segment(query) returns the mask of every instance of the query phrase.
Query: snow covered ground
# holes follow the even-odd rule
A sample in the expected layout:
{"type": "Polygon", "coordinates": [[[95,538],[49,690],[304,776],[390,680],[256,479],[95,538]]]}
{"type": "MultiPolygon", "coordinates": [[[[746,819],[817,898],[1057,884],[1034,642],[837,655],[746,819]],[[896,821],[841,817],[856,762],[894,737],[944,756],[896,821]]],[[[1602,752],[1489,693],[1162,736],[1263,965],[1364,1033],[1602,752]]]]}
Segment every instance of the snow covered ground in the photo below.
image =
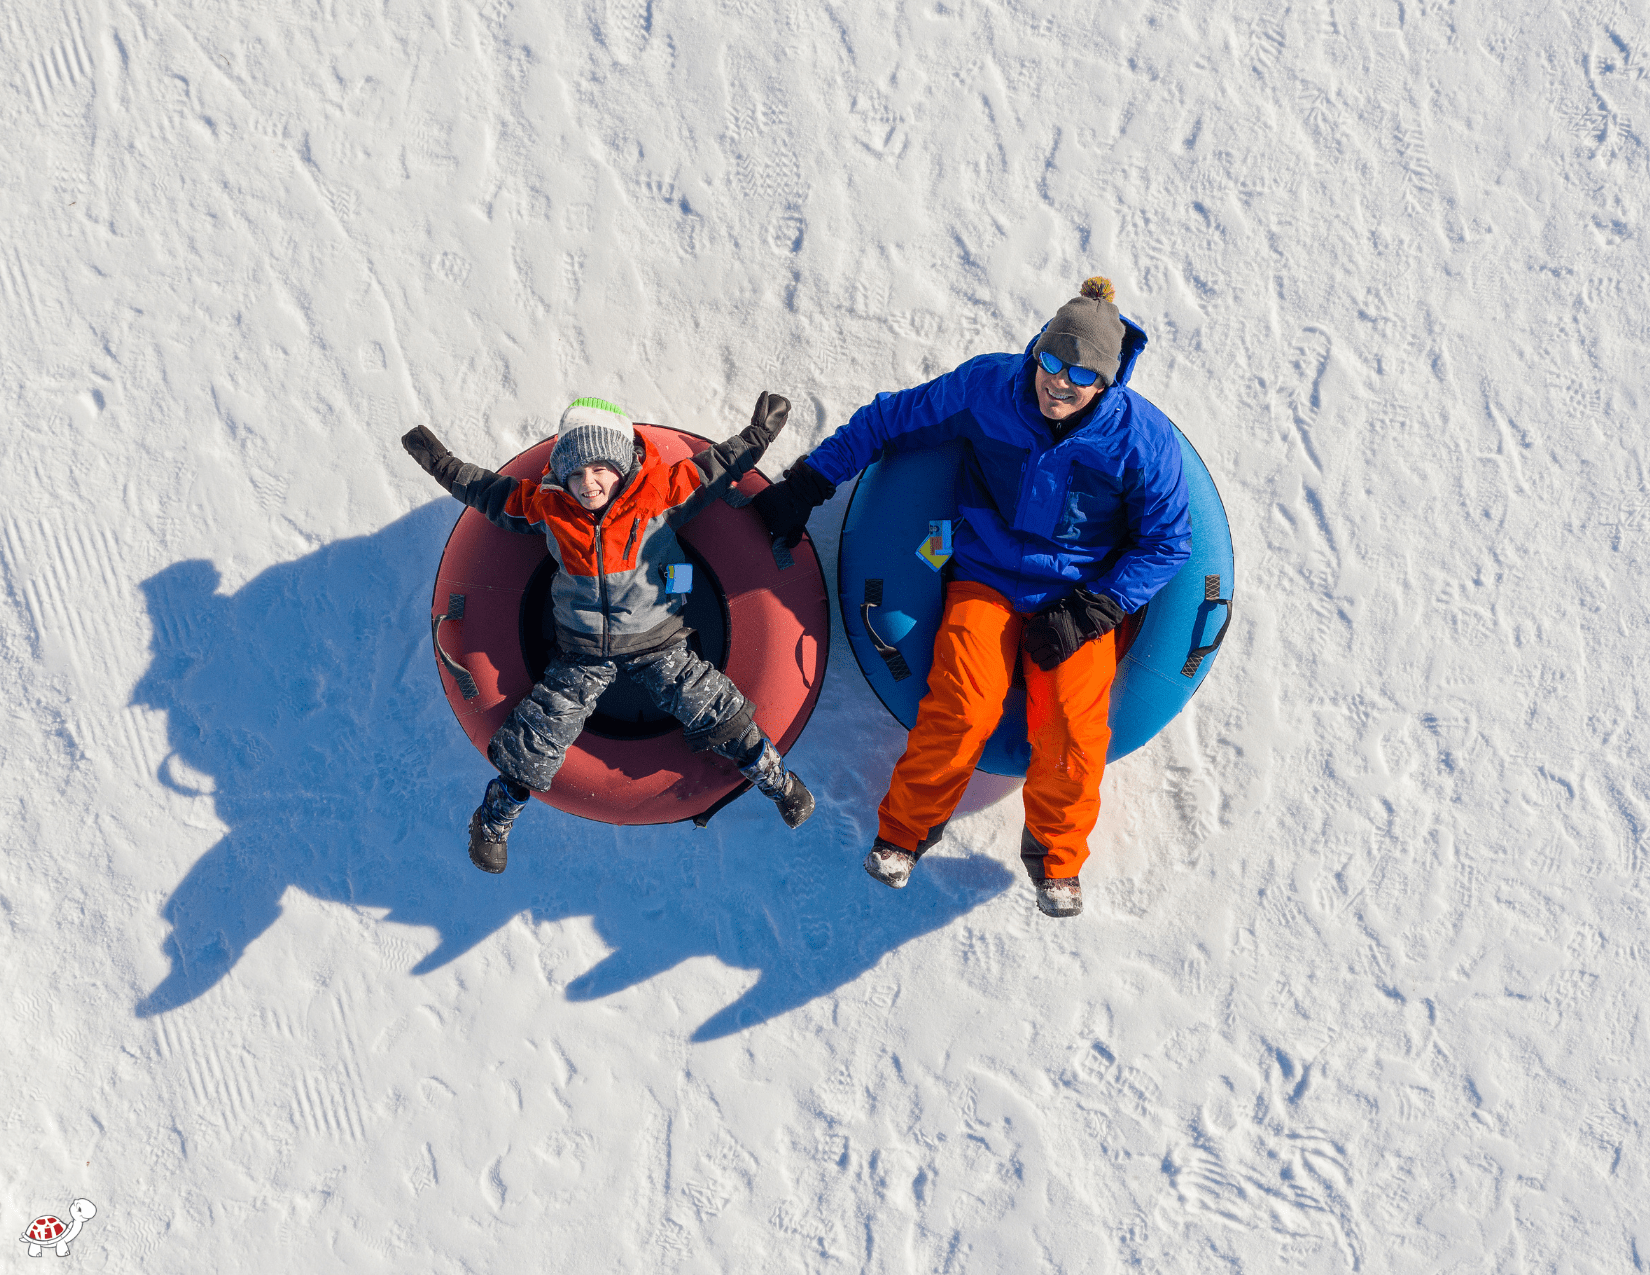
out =
{"type": "MultiPolygon", "coordinates": [[[[1642,720],[1650,493],[1644,436],[1650,35],[1642,5],[1473,0],[1149,0],[1106,8],[1017,2],[342,0],[9,0],[0,16],[0,885],[4,954],[0,1199],[6,1226],[92,1198],[74,1266],[111,1271],[1623,1271],[1647,1262],[1647,729],[1642,720]],[[424,618],[436,556],[457,511],[399,450],[398,434],[425,421],[463,457],[497,463],[544,435],[572,395],[597,392],[649,419],[724,438],[768,387],[799,405],[765,470],[806,451],[870,396],[1023,341],[1094,272],[1153,338],[1133,382],[1183,426],[1220,482],[1238,548],[1237,618],[1207,688],[1163,737],[1110,771],[1080,920],[1041,919],[1016,861],[1019,803],[1008,783],[978,780],[949,840],[896,895],[859,871],[901,732],[868,693],[838,628],[825,696],[791,759],[822,799],[797,835],[753,798],[694,828],[614,831],[534,807],[517,827],[509,872],[489,880],[465,861],[462,828],[488,771],[440,698],[424,618]]],[[[814,523],[828,567],[846,491],[814,523]]]]}

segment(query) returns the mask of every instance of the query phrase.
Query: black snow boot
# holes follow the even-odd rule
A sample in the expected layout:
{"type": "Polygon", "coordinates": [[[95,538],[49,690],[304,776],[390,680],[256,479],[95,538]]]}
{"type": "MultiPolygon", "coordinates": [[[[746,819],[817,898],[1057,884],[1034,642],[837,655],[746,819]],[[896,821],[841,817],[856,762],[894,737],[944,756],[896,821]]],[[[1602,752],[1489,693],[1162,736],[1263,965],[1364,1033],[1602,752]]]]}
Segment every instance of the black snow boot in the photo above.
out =
{"type": "Polygon", "coordinates": [[[813,812],[815,803],[810,791],[794,772],[788,772],[786,778],[784,792],[775,801],[787,826],[794,829],[807,820],[813,812]]]}
{"type": "Polygon", "coordinates": [[[469,826],[469,855],[476,867],[491,873],[503,873],[507,864],[507,840],[511,826],[530,798],[530,790],[506,779],[501,774],[489,782],[482,803],[472,815],[469,826]]]}
{"type": "Polygon", "coordinates": [[[781,756],[771,742],[764,739],[756,761],[740,767],[741,773],[757,787],[762,793],[776,804],[787,826],[794,829],[807,820],[814,810],[814,798],[798,776],[785,770],[781,756]]]}

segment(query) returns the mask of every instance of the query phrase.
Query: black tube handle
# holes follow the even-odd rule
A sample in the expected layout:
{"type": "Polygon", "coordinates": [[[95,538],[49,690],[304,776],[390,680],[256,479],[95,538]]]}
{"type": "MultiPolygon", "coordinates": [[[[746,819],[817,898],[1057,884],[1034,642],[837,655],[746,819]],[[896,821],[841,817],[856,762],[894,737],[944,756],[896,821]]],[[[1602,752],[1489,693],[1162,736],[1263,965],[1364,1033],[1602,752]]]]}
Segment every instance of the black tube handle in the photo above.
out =
{"type": "Polygon", "coordinates": [[[1219,648],[1230,626],[1232,615],[1232,599],[1220,597],[1220,575],[1205,575],[1205,600],[1226,607],[1226,618],[1212,643],[1192,649],[1181,671],[1184,676],[1191,677],[1195,675],[1203,659],[1219,648]]]}
{"type": "Polygon", "coordinates": [[[439,660],[456,682],[465,701],[479,697],[479,690],[473,675],[444,650],[439,639],[439,626],[443,620],[462,620],[465,609],[466,594],[449,594],[449,603],[446,613],[431,616],[431,633],[435,651],[439,660]]]}
{"type": "Polygon", "coordinates": [[[898,682],[911,676],[911,671],[903,655],[891,644],[885,641],[874,629],[870,620],[870,609],[882,605],[884,581],[880,578],[865,580],[863,603],[860,608],[862,623],[874,647],[886,664],[894,680],[898,682]]]}

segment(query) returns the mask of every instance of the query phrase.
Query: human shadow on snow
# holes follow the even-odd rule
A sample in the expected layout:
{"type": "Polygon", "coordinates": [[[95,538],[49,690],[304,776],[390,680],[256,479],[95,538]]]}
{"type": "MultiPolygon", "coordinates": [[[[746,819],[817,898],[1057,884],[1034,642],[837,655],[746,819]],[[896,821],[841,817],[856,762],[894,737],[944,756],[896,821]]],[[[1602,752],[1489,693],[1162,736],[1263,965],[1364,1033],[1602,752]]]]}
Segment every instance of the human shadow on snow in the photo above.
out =
{"type": "Polygon", "coordinates": [[[1013,877],[987,857],[931,857],[906,891],[893,895],[858,870],[866,835],[833,808],[839,802],[869,810],[876,793],[824,794],[814,819],[792,834],[767,802],[748,794],[718,815],[710,827],[608,828],[533,803],[515,827],[509,871],[495,878],[473,869],[464,850],[467,819],[491,770],[453,721],[432,666],[427,619],[433,572],[453,518],[451,506],[438,500],[369,536],[336,542],[295,561],[269,568],[232,594],[220,593],[218,571],[203,559],[172,564],[143,583],[153,631],[151,664],[134,690],[133,702],[166,713],[170,753],[158,776],[167,786],[198,794],[190,775],[211,777],[216,813],[230,830],[189,870],[163,907],[171,972],[135,1008],[139,1016],[154,1016],[194,1000],[227,976],[251,944],[279,918],[286,888],[361,908],[388,910],[381,923],[434,928],[440,941],[411,971],[417,976],[445,966],[523,912],[535,923],[588,915],[612,953],[566,986],[569,1000],[598,1000],[703,954],[761,974],[749,991],[698,1027],[694,1040],[713,1040],[785,1013],[858,977],[900,944],[944,926],[1008,887],[1013,877]]]}

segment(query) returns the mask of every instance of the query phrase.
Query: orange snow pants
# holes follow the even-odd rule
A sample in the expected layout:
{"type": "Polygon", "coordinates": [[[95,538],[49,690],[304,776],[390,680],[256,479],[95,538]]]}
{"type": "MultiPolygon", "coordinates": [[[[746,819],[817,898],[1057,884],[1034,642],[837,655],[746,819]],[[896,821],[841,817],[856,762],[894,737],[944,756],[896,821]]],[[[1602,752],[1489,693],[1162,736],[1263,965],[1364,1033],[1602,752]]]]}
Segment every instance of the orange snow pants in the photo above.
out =
{"type": "Polygon", "coordinates": [[[948,585],[926,694],[879,811],[879,836],[896,846],[917,852],[950,818],[999,719],[1017,659],[1024,669],[1031,759],[1023,791],[1026,832],[1022,850],[1032,877],[1069,878],[1077,876],[1088,854],[1087,839],[1098,818],[1100,787],[1109,740],[1109,695],[1116,672],[1115,634],[1090,641],[1052,671],[1045,672],[1020,651],[1020,637],[1028,616],[1015,612],[1004,595],[978,582],[956,581],[948,585]]]}

